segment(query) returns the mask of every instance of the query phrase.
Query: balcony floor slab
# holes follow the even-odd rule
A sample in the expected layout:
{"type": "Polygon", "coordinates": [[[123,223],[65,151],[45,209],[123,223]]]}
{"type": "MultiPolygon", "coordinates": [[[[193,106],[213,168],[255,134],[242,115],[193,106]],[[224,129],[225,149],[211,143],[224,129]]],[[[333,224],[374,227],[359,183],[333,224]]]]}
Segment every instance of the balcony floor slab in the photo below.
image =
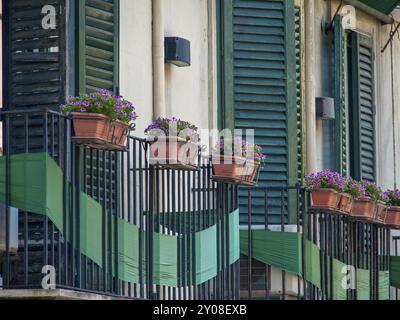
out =
{"type": "Polygon", "coordinates": [[[0,300],[130,300],[130,299],[122,297],[111,296],[105,295],[72,290],[58,289],[53,290],[33,289],[14,289],[10,290],[6,289],[4,290],[0,290],[0,300]]]}

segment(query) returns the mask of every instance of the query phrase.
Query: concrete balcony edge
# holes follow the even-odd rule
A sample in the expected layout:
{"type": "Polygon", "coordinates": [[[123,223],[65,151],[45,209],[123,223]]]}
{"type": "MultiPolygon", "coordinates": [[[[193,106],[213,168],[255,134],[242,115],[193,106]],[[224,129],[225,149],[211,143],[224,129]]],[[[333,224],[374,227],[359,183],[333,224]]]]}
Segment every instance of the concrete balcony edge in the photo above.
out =
{"type": "Polygon", "coordinates": [[[89,300],[96,301],[127,300],[133,300],[126,297],[121,297],[111,296],[93,293],[62,289],[47,290],[41,289],[5,289],[0,291],[0,300],[89,300]]]}

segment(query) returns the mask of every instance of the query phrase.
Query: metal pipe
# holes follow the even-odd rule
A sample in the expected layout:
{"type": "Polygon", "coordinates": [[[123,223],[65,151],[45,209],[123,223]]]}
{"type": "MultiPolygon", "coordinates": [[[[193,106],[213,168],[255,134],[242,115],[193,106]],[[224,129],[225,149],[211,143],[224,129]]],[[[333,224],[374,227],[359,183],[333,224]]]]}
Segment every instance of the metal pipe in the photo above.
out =
{"type": "Polygon", "coordinates": [[[152,3],[153,25],[152,41],[153,45],[153,117],[156,118],[159,116],[166,116],[165,89],[165,63],[164,40],[164,19],[163,0],[153,0],[152,3]]]}
{"type": "Polygon", "coordinates": [[[305,1],[305,80],[306,86],[305,93],[306,115],[306,126],[307,138],[306,142],[307,156],[307,171],[310,172],[316,171],[317,168],[316,163],[316,123],[315,100],[315,81],[314,68],[315,64],[314,39],[314,29],[315,10],[314,1],[305,1]]]}

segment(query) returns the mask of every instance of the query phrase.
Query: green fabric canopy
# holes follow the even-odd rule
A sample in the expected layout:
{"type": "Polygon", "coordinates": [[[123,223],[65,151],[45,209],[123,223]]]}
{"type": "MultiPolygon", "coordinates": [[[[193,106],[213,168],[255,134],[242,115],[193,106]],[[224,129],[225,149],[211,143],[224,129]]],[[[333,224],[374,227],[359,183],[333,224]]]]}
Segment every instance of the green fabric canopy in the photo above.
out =
{"type": "Polygon", "coordinates": [[[347,283],[346,279],[347,269],[347,265],[342,262],[336,259],[333,259],[333,299],[336,300],[347,300],[347,291],[346,287],[347,283]]]}
{"type": "Polygon", "coordinates": [[[356,273],[357,281],[357,300],[370,300],[370,284],[371,286],[370,279],[370,270],[361,269],[357,269],[356,273]]]}
{"type": "Polygon", "coordinates": [[[400,257],[398,257],[392,256],[390,259],[390,285],[396,288],[400,288],[400,257]]]}
{"type": "Polygon", "coordinates": [[[390,288],[389,271],[382,271],[380,272],[379,273],[379,300],[389,300],[390,298],[390,288]]]}
{"type": "Polygon", "coordinates": [[[358,0],[364,4],[369,6],[378,11],[387,15],[391,13],[396,7],[396,6],[400,4],[400,0],[358,0]]]}
{"type": "Polygon", "coordinates": [[[306,241],[306,279],[316,287],[321,289],[321,277],[320,256],[320,250],[317,245],[310,241],[306,241]]]}
{"type": "Polygon", "coordinates": [[[218,271],[217,262],[217,226],[214,226],[201,232],[196,233],[196,255],[199,255],[199,259],[196,259],[196,283],[203,283],[213,278],[217,275],[218,271]]]}
{"type": "MultiPolygon", "coordinates": [[[[301,275],[301,234],[294,232],[293,233],[287,232],[276,232],[265,230],[252,230],[252,257],[259,261],[297,275],[301,275]]],[[[240,231],[240,250],[242,254],[248,254],[248,231],[240,231]]]]}
{"type": "MultiPolygon", "coordinates": [[[[69,207],[72,194],[74,193],[75,208],[77,196],[80,202],[79,218],[80,222],[80,252],[103,268],[103,254],[102,250],[103,234],[108,235],[108,230],[102,230],[103,214],[106,214],[106,229],[109,224],[109,219],[113,218],[112,225],[113,231],[115,231],[115,217],[107,212],[103,213],[103,208],[98,202],[83,192],[77,193],[64,178],[62,171],[50,156],[45,153],[31,153],[25,154],[12,155],[9,162],[10,167],[9,174],[9,182],[10,206],[24,211],[47,216],[62,233],[64,231],[63,210],[63,203],[64,185],[67,198],[67,213],[71,211],[69,207]]],[[[139,238],[140,228],[121,219],[117,219],[119,268],[118,275],[121,280],[133,283],[144,283],[146,277],[140,280],[139,271],[139,266],[141,262],[145,273],[145,260],[139,262],[139,238]]],[[[153,240],[153,280],[155,284],[178,287],[178,240],[180,235],[173,236],[154,233],[153,240]]],[[[217,275],[217,229],[226,230],[218,226],[223,222],[219,222],[207,229],[196,233],[196,284],[204,283],[217,275]]],[[[237,210],[229,215],[229,260],[231,264],[239,260],[239,211],[237,210]]],[[[6,186],[6,157],[0,157],[0,201],[5,202],[6,186]]],[[[68,213],[67,218],[66,239],[70,238],[68,213]]],[[[142,231],[142,237],[147,238],[146,231],[142,231]]],[[[112,254],[115,255],[113,244],[112,254]]]]}

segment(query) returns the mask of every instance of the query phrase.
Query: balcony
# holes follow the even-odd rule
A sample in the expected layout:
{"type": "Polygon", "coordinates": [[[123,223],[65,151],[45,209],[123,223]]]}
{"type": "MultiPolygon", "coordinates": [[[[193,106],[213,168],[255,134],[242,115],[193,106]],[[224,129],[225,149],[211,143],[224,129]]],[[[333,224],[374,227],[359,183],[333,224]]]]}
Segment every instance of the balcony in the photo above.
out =
{"type": "Polygon", "coordinates": [[[310,207],[310,194],[306,188],[299,186],[280,188],[259,188],[249,189],[242,193],[241,213],[247,207],[248,217],[246,224],[241,226],[241,297],[247,299],[283,300],[287,299],[312,300],[398,300],[398,275],[396,271],[398,267],[398,237],[392,237],[391,229],[387,226],[366,221],[359,221],[349,216],[322,210],[315,210],[310,207]],[[391,248],[393,242],[395,248],[391,248]]]}
{"type": "Polygon", "coordinates": [[[76,145],[71,138],[71,119],[50,109],[1,112],[4,131],[5,153],[0,162],[1,195],[3,204],[0,212],[0,276],[2,280],[0,295],[4,297],[39,294],[51,299],[64,292],[64,298],[71,297],[88,299],[100,296],[109,299],[113,298],[182,300],[205,299],[239,299],[239,240],[237,186],[217,184],[211,180],[211,166],[208,157],[200,157],[200,168],[196,171],[178,171],[152,166],[148,161],[149,143],[143,139],[129,137],[129,152],[103,151],[76,145]]]}
{"type": "Polygon", "coordinates": [[[0,160],[0,298],[40,297],[50,299],[150,299],[173,300],[257,299],[340,300],[398,299],[400,283],[398,273],[399,238],[393,238],[389,227],[364,221],[358,221],[348,216],[310,208],[310,193],[305,187],[241,187],[212,181],[212,167],[208,157],[200,157],[200,168],[196,171],[181,171],[151,166],[148,160],[149,142],[130,136],[128,152],[104,151],[77,145],[72,140],[71,118],[50,110],[1,111],[4,130],[5,154],[0,160]]]}

